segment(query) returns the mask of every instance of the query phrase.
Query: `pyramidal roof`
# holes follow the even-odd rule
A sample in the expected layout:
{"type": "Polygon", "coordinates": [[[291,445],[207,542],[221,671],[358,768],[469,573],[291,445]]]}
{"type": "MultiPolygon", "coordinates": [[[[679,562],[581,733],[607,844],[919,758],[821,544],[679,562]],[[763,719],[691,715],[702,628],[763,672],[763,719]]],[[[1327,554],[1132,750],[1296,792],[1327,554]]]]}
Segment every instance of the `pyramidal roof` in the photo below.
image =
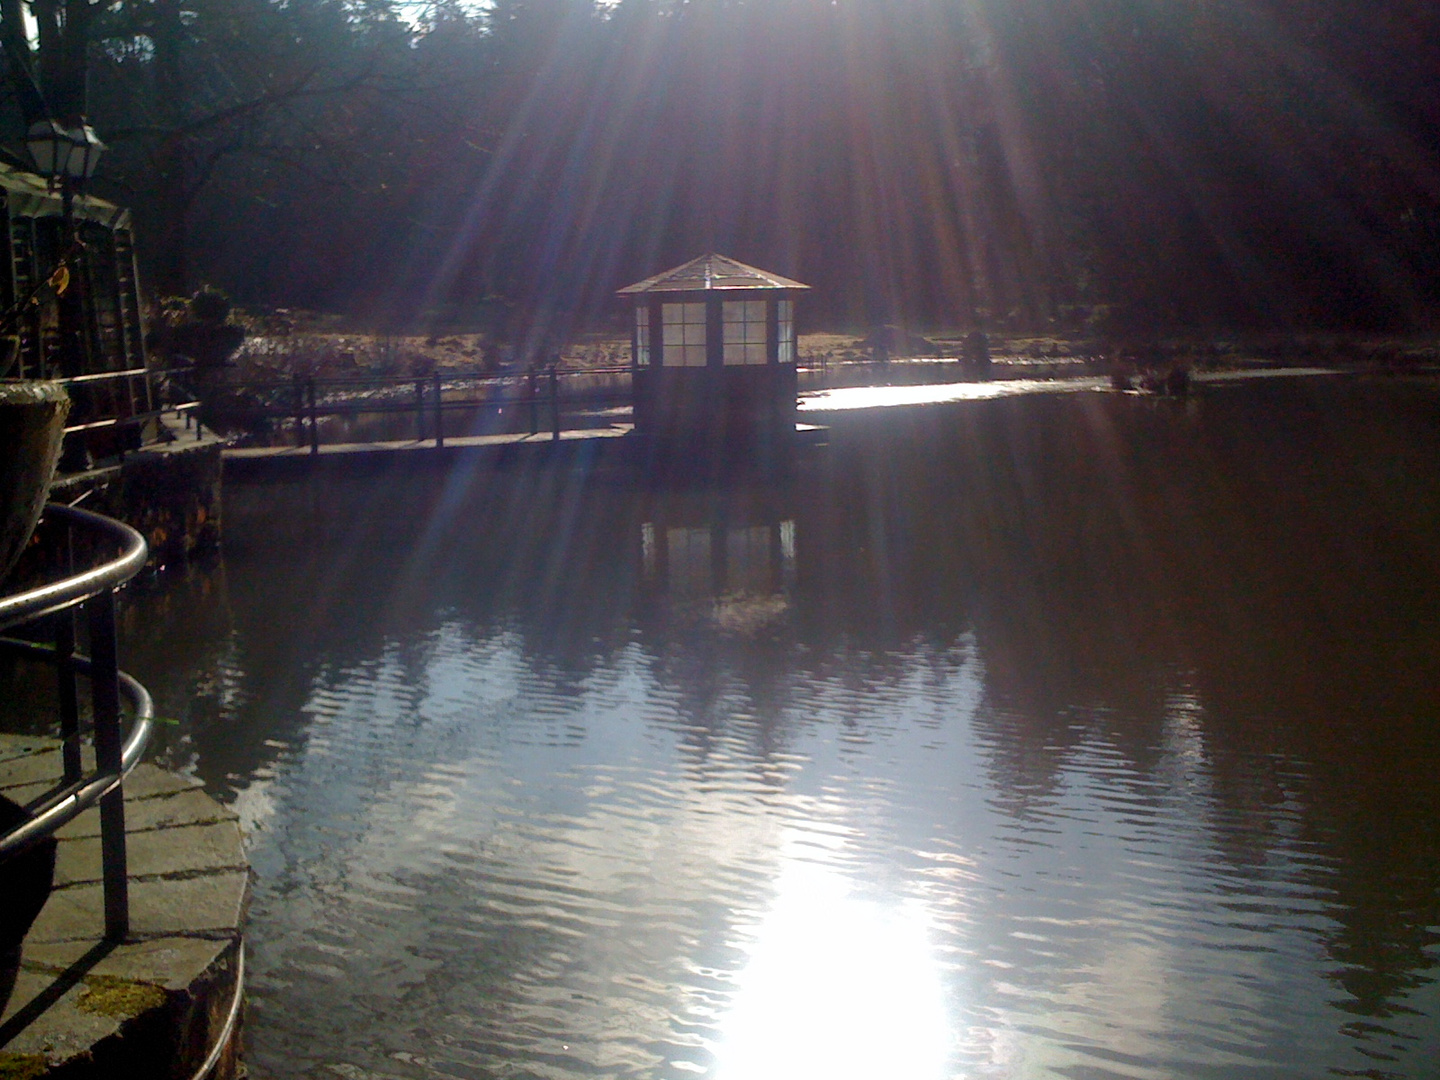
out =
{"type": "Polygon", "coordinates": [[[742,263],[722,255],[708,253],[679,266],[618,290],[619,295],[647,293],[709,290],[768,289],[809,289],[807,285],[742,263]]]}

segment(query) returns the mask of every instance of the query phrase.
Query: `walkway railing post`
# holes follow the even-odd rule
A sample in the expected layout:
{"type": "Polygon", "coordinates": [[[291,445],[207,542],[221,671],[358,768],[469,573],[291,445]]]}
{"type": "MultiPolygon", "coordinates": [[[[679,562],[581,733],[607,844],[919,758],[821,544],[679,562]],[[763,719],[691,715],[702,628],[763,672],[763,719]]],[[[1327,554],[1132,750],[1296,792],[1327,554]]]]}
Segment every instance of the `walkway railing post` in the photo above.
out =
{"type": "Polygon", "coordinates": [[[307,390],[308,394],[310,437],[310,451],[312,455],[318,454],[319,448],[317,400],[316,385],[313,377],[308,380],[307,390]]]}
{"type": "Polygon", "coordinates": [[[304,383],[302,377],[297,374],[293,378],[293,411],[295,427],[296,446],[301,447],[305,446],[304,427],[304,383]]]}
{"type": "Polygon", "coordinates": [[[538,375],[536,371],[532,369],[527,375],[527,395],[529,399],[530,419],[530,436],[538,435],[539,425],[538,375]]]}
{"type": "Polygon", "coordinates": [[[436,372],[433,377],[435,404],[435,428],[436,448],[444,448],[443,415],[443,399],[441,379],[440,373],[436,372]]]}
{"type": "MultiPolygon", "coordinates": [[[[106,589],[85,603],[90,631],[92,700],[97,768],[101,774],[120,776],[123,772],[118,669],[114,597],[113,590],[106,589]]],[[[127,877],[123,791],[118,783],[115,788],[100,798],[102,866],[106,937],[111,940],[122,940],[129,931],[127,877]]]]}
{"type": "Polygon", "coordinates": [[[553,365],[550,369],[550,384],[552,412],[552,434],[553,440],[559,441],[561,428],[559,394],[558,370],[553,365]]]}
{"type": "Polygon", "coordinates": [[[416,429],[416,442],[422,442],[425,436],[424,429],[424,406],[423,395],[424,389],[423,380],[415,379],[415,403],[417,428],[416,429]]]}

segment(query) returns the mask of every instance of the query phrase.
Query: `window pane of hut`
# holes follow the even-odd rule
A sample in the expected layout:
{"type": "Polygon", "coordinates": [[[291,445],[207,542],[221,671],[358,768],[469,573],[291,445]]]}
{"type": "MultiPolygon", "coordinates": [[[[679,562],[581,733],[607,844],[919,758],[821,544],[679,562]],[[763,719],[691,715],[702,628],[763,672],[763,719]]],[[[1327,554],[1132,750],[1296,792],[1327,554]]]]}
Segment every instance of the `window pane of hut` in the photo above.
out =
{"type": "Polygon", "coordinates": [[[724,362],[728,365],[762,365],[767,363],[764,344],[730,343],[725,345],[724,362]]]}
{"type": "Polygon", "coordinates": [[[648,366],[650,362],[650,334],[649,311],[647,307],[638,307],[635,312],[636,322],[636,363],[640,366],[648,366]]]}
{"type": "Polygon", "coordinates": [[[724,362],[730,365],[766,363],[765,347],[766,341],[766,300],[726,301],[723,305],[724,362]]]}
{"type": "Polygon", "coordinates": [[[706,362],[705,306],[703,302],[662,304],[662,361],[665,366],[704,366],[706,362]]]}
{"type": "Polygon", "coordinates": [[[779,363],[794,363],[796,358],[795,341],[795,330],[793,312],[793,301],[783,300],[778,304],[777,333],[778,341],[777,358],[779,363]]]}

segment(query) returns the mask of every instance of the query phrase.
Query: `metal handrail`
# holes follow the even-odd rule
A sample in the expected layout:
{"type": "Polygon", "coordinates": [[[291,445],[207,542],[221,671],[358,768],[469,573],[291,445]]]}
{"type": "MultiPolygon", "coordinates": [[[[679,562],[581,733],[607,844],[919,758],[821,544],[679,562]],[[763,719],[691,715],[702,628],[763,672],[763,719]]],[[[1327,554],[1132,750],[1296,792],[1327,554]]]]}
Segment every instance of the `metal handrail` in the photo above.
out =
{"type": "Polygon", "coordinates": [[[192,1076],[190,1080],[204,1080],[212,1074],[219,1063],[222,1055],[230,1044],[240,1017],[244,996],[245,964],[245,949],[243,939],[237,943],[235,983],[231,1001],[219,1034],[215,1040],[206,1058],[192,1076]]]}
{"type": "Polygon", "coordinates": [[[62,377],[56,380],[66,386],[79,385],[147,375],[150,369],[143,367],[113,371],[99,372],[76,376],[70,376],[62,377]]]}
{"type": "Polygon", "coordinates": [[[46,517],[96,533],[116,544],[120,553],[86,569],[0,599],[0,630],[14,628],[55,614],[55,646],[1,637],[0,646],[55,664],[59,672],[63,778],[55,787],[25,807],[30,819],[0,835],[0,858],[13,854],[49,835],[93,805],[100,806],[102,873],[106,938],[121,941],[129,931],[128,881],[122,781],[140,760],[153,730],[153,703],[143,685],[118,669],[114,592],[144,566],[148,546],[137,531],[119,522],[79,508],[48,504],[46,517]],[[82,770],[76,675],[86,675],[90,681],[96,766],[88,776],[82,770]],[[73,609],[82,609],[88,620],[92,657],[76,655],[73,609]],[[127,739],[121,739],[121,697],[128,698],[135,719],[127,739]]]}
{"type": "Polygon", "coordinates": [[[166,405],[161,408],[93,421],[66,426],[64,430],[65,434],[116,427],[137,426],[171,413],[182,414],[199,409],[202,404],[197,401],[166,405]]]}
{"type": "Polygon", "coordinates": [[[120,554],[107,562],[56,581],[0,598],[0,631],[84,601],[126,582],[142,568],[149,553],[144,537],[129,526],[94,512],[52,503],[45,507],[46,516],[75,525],[89,526],[107,534],[121,546],[120,554]]]}
{"type": "MultiPolygon", "coordinates": [[[[468,382],[474,383],[523,381],[533,374],[549,375],[551,365],[540,367],[483,371],[447,370],[408,375],[356,375],[313,377],[317,387],[330,386],[344,387],[361,385],[403,387],[413,385],[418,379],[431,380],[437,373],[445,383],[468,382]]],[[[274,389],[293,386],[296,380],[306,381],[306,376],[293,376],[288,378],[227,380],[216,384],[226,389],[274,389]]],[[[625,375],[633,372],[633,364],[585,368],[555,367],[556,373],[562,378],[593,375],[625,375]]],[[[161,373],[187,373],[202,369],[191,366],[159,369],[161,373]]]]}
{"type": "MultiPolygon", "coordinates": [[[[0,858],[19,851],[29,844],[52,834],[118,787],[141,760],[154,728],[153,700],[145,687],[125,672],[119,671],[117,675],[123,695],[128,698],[135,721],[122,749],[119,772],[100,773],[65,785],[25,807],[32,819],[8,831],[0,840],[0,858]]],[[[0,637],[0,646],[43,660],[54,659],[53,648],[26,641],[0,637]]],[[[89,657],[73,655],[71,661],[77,671],[89,675],[93,665],[89,657]]]]}
{"type": "Polygon", "coordinates": [[[548,410],[550,439],[559,441],[563,429],[562,404],[593,406],[629,400],[628,392],[600,389],[562,398],[561,383],[593,376],[632,376],[631,366],[564,370],[555,367],[498,373],[436,372],[427,377],[351,377],[323,379],[297,377],[288,381],[239,381],[216,384],[228,391],[288,390],[291,401],[230,406],[225,411],[231,418],[293,420],[297,445],[308,445],[312,454],[320,453],[319,421],[322,417],[373,414],[415,415],[418,439],[426,442],[425,427],[429,425],[436,448],[445,447],[445,414],[476,409],[529,409],[530,436],[541,433],[541,408],[548,410]],[[414,386],[414,399],[355,397],[333,401],[322,390],[357,390],[362,387],[399,389],[414,386]],[[517,395],[445,400],[446,388],[467,383],[483,392],[492,388],[520,390],[517,395]]]}

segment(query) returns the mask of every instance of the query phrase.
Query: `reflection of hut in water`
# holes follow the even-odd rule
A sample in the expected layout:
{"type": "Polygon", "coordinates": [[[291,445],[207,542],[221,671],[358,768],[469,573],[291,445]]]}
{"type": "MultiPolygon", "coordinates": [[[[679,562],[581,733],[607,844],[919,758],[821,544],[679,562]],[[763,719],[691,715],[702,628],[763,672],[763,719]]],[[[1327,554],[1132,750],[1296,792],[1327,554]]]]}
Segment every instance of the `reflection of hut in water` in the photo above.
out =
{"type": "Polygon", "coordinates": [[[796,410],[796,342],[794,309],[795,295],[809,286],[714,254],[709,254],[620,290],[618,294],[635,300],[632,346],[635,431],[646,436],[682,439],[714,447],[780,444],[794,434],[796,410]]]}
{"type": "Polygon", "coordinates": [[[641,523],[641,550],[644,579],[654,589],[674,601],[745,597],[786,597],[793,589],[796,577],[796,523],[774,500],[730,497],[722,501],[670,499],[656,509],[653,519],[641,523]]]}

